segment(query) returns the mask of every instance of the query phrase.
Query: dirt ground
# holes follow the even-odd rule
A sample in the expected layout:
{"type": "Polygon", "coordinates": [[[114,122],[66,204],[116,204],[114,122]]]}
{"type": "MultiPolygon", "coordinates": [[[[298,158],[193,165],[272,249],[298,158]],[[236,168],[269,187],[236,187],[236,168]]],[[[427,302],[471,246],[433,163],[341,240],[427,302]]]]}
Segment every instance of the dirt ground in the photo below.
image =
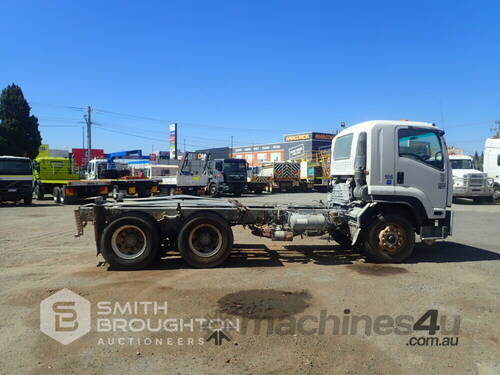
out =
{"type": "MultiPolygon", "coordinates": [[[[418,244],[413,256],[402,265],[380,265],[366,262],[362,255],[320,238],[299,238],[290,243],[281,243],[255,237],[240,227],[234,228],[235,240],[234,255],[218,269],[190,269],[175,252],[149,270],[130,272],[110,271],[96,255],[91,224],[82,238],[74,239],[73,206],[57,206],[48,200],[30,206],[6,205],[0,207],[0,304],[0,374],[69,374],[135,373],[202,374],[431,374],[500,374],[500,205],[474,205],[464,200],[455,206],[455,232],[449,240],[431,247],[418,244]],[[40,331],[40,302],[66,287],[91,302],[91,331],[65,346],[40,331]],[[96,321],[104,310],[97,304],[106,300],[110,305],[149,301],[168,304],[167,318],[184,321],[171,330],[133,332],[128,331],[102,332],[96,321]],[[427,310],[437,310],[439,330],[435,335],[419,330],[398,331],[387,321],[397,322],[402,316],[413,325],[427,310]],[[209,329],[190,323],[204,320],[233,323],[221,330],[209,329]],[[442,345],[429,344],[428,338],[437,337],[442,345]],[[457,345],[447,346],[444,339],[451,337],[457,345]]],[[[242,197],[243,203],[310,203],[324,198],[323,193],[242,197]]],[[[112,318],[150,318],[153,323],[166,316],[140,310],[134,316],[119,310],[112,318]]]]}

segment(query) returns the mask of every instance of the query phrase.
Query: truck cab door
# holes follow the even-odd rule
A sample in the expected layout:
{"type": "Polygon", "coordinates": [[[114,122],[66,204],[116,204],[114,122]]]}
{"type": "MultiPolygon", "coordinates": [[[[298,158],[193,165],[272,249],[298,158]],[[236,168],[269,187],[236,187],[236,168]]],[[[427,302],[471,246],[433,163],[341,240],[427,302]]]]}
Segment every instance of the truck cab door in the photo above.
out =
{"type": "Polygon", "coordinates": [[[401,126],[396,128],[395,141],[395,166],[394,181],[395,195],[407,199],[410,204],[419,204],[414,199],[418,199],[422,204],[429,218],[439,218],[444,217],[444,211],[447,207],[448,193],[453,186],[449,186],[449,166],[446,147],[441,136],[441,132],[437,129],[406,126],[401,126]]]}

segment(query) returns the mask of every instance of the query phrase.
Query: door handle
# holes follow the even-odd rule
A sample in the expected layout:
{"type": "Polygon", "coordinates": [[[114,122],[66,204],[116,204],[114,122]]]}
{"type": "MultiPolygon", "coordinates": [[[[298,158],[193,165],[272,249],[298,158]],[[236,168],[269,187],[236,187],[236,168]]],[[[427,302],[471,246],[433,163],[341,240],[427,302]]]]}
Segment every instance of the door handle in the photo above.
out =
{"type": "Polygon", "coordinates": [[[404,172],[397,172],[397,184],[404,184],[404,172]]]}

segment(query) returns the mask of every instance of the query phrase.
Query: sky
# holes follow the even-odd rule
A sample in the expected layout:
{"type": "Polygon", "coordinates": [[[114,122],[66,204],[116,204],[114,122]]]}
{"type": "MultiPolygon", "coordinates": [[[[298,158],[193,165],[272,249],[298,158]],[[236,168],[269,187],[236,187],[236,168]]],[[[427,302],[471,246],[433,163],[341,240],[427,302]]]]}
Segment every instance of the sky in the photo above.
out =
{"type": "Polygon", "coordinates": [[[232,1],[28,1],[0,2],[0,89],[13,82],[21,87],[39,121],[43,142],[53,148],[82,147],[83,115],[88,105],[93,108],[92,146],[110,152],[140,148],[146,152],[168,150],[168,124],[178,122],[180,148],[194,149],[229,146],[248,145],[281,141],[284,134],[307,131],[336,132],[341,121],[349,125],[372,119],[404,119],[433,122],[446,131],[447,143],[471,153],[482,150],[485,141],[500,118],[500,3],[496,1],[232,1]]]}

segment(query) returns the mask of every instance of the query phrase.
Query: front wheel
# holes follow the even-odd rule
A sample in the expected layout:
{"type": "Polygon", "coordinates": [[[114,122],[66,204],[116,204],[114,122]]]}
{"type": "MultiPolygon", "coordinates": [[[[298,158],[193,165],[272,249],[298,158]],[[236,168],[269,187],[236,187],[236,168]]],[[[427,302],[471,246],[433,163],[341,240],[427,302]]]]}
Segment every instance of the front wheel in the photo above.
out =
{"type": "Polygon", "coordinates": [[[210,196],[215,198],[219,196],[218,189],[216,184],[211,184],[209,188],[209,192],[210,196]]]}
{"type": "Polygon", "coordinates": [[[188,220],[183,226],[178,237],[178,248],[181,255],[186,262],[193,267],[198,268],[205,268],[216,267],[226,260],[232,250],[233,240],[233,233],[228,223],[220,217],[214,214],[201,214],[188,220]]]}
{"type": "Polygon", "coordinates": [[[368,226],[364,242],[364,248],[368,255],[376,261],[383,263],[397,263],[401,262],[409,257],[413,251],[415,242],[415,235],[412,224],[404,217],[396,214],[381,214],[372,219],[368,226]]]}
{"type": "Polygon", "coordinates": [[[160,245],[160,235],[155,222],[146,216],[133,214],[126,214],[109,223],[103,232],[101,239],[101,252],[105,260],[114,268],[124,270],[133,270],[142,269],[148,266],[156,260],[160,245]]]}

